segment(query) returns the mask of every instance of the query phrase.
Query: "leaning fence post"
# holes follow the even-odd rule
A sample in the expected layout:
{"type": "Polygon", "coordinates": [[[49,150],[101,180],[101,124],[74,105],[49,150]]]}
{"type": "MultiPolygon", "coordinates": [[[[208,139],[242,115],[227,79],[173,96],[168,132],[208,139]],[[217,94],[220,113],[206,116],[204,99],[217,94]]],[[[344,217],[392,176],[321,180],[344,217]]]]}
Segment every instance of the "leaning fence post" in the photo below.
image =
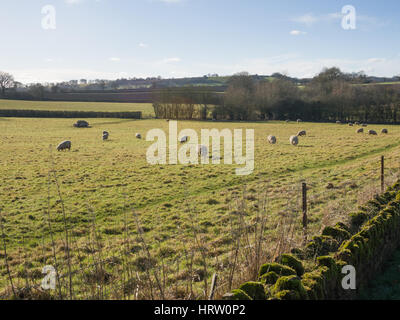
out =
{"type": "Polygon", "coordinates": [[[212,279],[211,287],[209,296],[209,300],[213,300],[214,294],[215,294],[215,290],[217,285],[217,273],[214,273],[212,279]]]}
{"type": "Polygon", "coordinates": [[[307,239],[307,186],[305,182],[303,182],[302,185],[302,202],[303,220],[303,225],[304,241],[308,240],[307,239]]]}
{"type": "Polygon", "coordinates": [[[384,156],[381,156],[381,191],[383,194],[385,190],[384,177],[384,156]]]}

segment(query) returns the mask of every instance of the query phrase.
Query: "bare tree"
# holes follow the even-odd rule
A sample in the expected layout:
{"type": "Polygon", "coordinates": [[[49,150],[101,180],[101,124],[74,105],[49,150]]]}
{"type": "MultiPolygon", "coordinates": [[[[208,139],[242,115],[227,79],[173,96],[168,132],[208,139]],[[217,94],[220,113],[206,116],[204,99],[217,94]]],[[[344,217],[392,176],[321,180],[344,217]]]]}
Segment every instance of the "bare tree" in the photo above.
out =
{"type": "Polygon", "coordinates": [[[1,95],[4,96],[5,92],[5,90],[12,87],[14,83],[14,79],[12,75],[5,72],[0,71],[0,81],[1,95]]]}

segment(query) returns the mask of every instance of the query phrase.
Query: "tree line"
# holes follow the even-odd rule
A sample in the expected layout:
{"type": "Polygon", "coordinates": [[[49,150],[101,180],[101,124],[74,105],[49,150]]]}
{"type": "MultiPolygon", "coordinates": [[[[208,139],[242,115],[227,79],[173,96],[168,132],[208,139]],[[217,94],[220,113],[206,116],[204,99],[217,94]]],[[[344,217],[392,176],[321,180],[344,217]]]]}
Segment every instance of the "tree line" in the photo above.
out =
{"type": "Polygon", "coordinates": [[[384,123],[400,123],[400,85],[362,85],[363,74],[357,75],[358,79],[352,74],[343,73],[340,69],[335,68],[325,69],[306,84],[300,85],[286,77],[279,77],[272,79],[257,81],[247,73],[239,73],[230,78],[227,89],[223,95],[210,91],[205,91],[198,87],[186,87],[179,90],[168,88],[157,92],[153,97],[153,106],[157,118],[188,120],[196,119],[203,120],[209,119],[237,121],[280,120],[295,120],[299,118],[305,121],[325,122],[336,121],[348,122],[353,121],[384,123]]]}

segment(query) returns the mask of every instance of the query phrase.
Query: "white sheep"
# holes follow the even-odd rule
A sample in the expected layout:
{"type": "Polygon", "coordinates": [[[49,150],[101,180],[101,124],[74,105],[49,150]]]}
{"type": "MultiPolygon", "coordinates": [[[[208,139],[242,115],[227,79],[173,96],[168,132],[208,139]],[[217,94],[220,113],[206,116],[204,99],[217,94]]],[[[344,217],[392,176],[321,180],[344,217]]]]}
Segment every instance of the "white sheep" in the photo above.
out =
{"type": "Polygon", "coordinates": [[[68,149],[69,151],[71,148],[71,141],[67,140],[62,142],[57,146],[57,151],[60,151],[68,149]]]}
{"type": "Polygon", "coordinates": [[[291,136],[290,139],[290,143],[295,146],[298,145],[299,141],[298,136],[291,136]]]}
{"type": "Polygon", "coordinates": [[[297,119],[297,123],[299,123],[303,121],[301,119],[297,119]]]}
{"type": "Polygon", "coordinates": [[[180,143],[186,143],[188,140],[189,139],[188,136],[184,136],[180,138],[180,143]]]}
{"type": "Polygon", "coordinates": [[[267,137],[269,143],[272,144],[276,144],[277,140],[275,136],[271,135],[269,137],[268,135],[268,139],[267,137]]]}

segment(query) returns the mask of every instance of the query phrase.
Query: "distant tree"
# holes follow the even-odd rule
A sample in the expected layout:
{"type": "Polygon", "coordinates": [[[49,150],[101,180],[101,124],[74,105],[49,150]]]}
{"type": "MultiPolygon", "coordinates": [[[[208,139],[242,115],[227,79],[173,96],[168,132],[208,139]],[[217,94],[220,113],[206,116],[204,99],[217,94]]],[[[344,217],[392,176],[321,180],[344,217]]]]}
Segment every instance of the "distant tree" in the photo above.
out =
{"type": "Polygon", "coordinates": [[[39,100],[43,100],[44,98],[45,91],[45,87],[43,85],[39,84],[36,84],[29,87],[29,92],[33,97],[34,98],[39,100]]]}
{"type": "Polygon", "coordinates": [[[58,93],[60,91],[60,87],[57,85],[52,85],[50,89],[52,93],[58,93]]]}
{"type": "Polygon", "coordinates": [[[5,94],[5,90],[10,88],[13,87],[14,83],[14,79],[12,75],[8,73],[0,71],[0,81],[1,95],[4,96],[5,94]]]}

